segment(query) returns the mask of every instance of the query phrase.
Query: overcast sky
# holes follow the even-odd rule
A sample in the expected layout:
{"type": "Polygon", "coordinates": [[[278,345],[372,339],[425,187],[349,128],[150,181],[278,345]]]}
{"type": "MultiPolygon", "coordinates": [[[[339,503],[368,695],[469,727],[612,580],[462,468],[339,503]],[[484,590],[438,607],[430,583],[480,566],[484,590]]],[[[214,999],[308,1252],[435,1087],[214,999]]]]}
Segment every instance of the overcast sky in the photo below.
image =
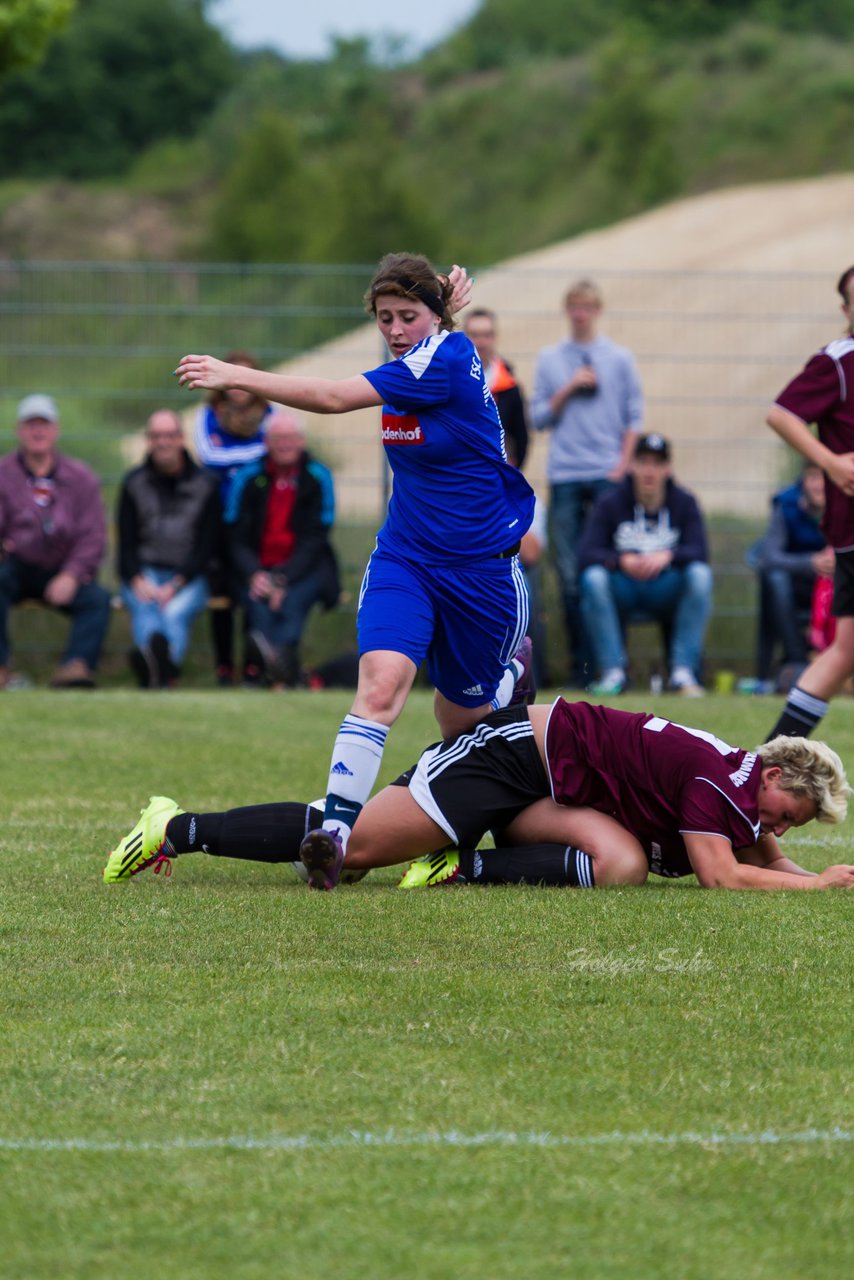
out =
{"type": "Polygon", "coordinates": [[[293,57],[318,58],[328,55],[330,36],[380,36],[387,33],[406,37],[408,50],[419,52],[437,42],[469,17],[478,8],[479,0],[431,0],[418,4],[401,4],[399,0],[213,0],[208,10],[210,19],[222,28],[233,43],[245,48],[267,45],[293,57]]]}

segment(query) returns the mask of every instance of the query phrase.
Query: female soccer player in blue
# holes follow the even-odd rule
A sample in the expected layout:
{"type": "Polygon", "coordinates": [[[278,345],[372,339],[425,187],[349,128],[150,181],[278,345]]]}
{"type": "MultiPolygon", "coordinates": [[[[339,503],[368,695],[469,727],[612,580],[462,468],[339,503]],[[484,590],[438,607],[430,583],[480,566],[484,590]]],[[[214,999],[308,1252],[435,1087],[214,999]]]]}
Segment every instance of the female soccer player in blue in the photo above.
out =
{"type": "Polygon", "coordinates": [[[337,882],[351,829],[376,780],[388,731],[404,707],[420,663],[425,657],[435,690],[435,713],[444,738],[465,732],[492,710],[528,699],[527,594],[517,549],[532,520],[534,495],[525,478],[506,461],[501,424],[476,351],[466,334],[454,331],[454,313],[467,303],[471,287],[464,269],[455,266],[448,277],[439,276],[424,256],[396,253],[381,260],[365,300],[393,359],[371,371],[345,380],[279,375],[225,364],[209,356],[185,355],[175,371],[181,383],[191,389],[238,387],[291,407],[320,414],[382,405],[382,439],[394,478],[394,494],[363,580],[358,614],[359,682],[352,710],[344,719],[333,749],[323,828],[307,834],[300,851],[312,888],[332,890],[337,882]]]}

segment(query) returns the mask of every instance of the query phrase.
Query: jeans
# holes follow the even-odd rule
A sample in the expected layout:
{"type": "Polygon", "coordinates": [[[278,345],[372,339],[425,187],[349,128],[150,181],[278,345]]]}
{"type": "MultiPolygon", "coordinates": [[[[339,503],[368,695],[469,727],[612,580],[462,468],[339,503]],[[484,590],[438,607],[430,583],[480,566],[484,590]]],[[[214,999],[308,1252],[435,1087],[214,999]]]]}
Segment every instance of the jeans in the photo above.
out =
{"type": "Polygon", "coordinates": [[[812,595],[815,578],[813,574],[793,574],[783,568],[759,572],[760,591],[757,648],[757,679],[766,680],[772,676],[774,650],[779,642],[783,650],[782,664],[806,664],[808,658],[806,630],[809,624],[812,595]]]}
{"type": "Polygon", "coordinates": [[[557,483],[551,486],[549,525],[553,556],[561,591],[568,637],[572,653],[574,678],[583,685],[592,673],[592,649],[580,606],[577,567],[577,551],[582,529],[587,513],[600,495],[615,488],[615,483],[604,477],[598,479],[557,483]]]}
{"type": "MultiPolygon", "coordinates": [[[[145,648],[155,633],[162,633],[167,641],[171,659],[177,667],[182,664],[188,645],[192,623],[208,600],[208,585],[206,577],[202,575],[191,580],[174,595],[165,606],[158,603],[141,601],[126,582],[121,583],[121,595],[130,617],[133,640],[137,648],[145,648]]],[[[143,565],[141,575],[159,586],[171,581],[175,570],[143,565]]]]}
{"type": "Polygon", "coordinates": [[[246,599],[246,610],[249,630],[258,630],[277,651],[288,649],[294,650],[298,647],[311,608],[323,597],[326,578],[323,572],[313,572],[288,587],[281,607],[274,612],[266,600],[246,599]]]}
{"type": "Polygon", "coordinates": [[[693,562],[683,567],[669,567],[651,581],[638,581],[617,570],[610,570],[598,565],[587,568],[581,576],[581,605],[586,627],[591,638],[600,673],[617,668],[626,670],[628,663],[624,638],[624,628],[638,612],[671,626],[671,637],[668,661],[671,672],[678,667],[686,667],[699,679],[705,633],[712,601],[712,570],[705,562],[693,562]]]}
{"type": "MultiPolygon", "coordinates": [[[[62,612],[70,615],[72,622],[67,643],[61,661],[64,663],[81,658],[93,672],[97,667],[110,619],[110,596],[106,589],[94,581],[80,585],[70,604],[61,608],[62,612]]],[[[8,608],[25,599],[43,600],[45,588],[58,571],[42,569],[10,555],[0,562],[0,666],[7,666],[9,657],[8,628],[8,608]]]]}

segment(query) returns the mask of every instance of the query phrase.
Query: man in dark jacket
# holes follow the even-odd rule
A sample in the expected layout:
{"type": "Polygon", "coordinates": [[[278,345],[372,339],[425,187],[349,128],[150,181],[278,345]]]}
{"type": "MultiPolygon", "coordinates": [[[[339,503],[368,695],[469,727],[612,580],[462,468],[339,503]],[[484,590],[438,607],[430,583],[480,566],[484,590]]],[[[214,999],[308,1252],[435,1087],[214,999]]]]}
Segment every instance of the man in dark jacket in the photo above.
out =
{"type": "Polygon", "coordinates": [[[207,569],[220,516],[216,482],[195,464],[185,449],[180,419],[171,409],[153,412],[146,426],[148,453],[144,462],[127,474],[122,483],[118,504],[118,568],[123,599],[130,615],[134,647],[128,656],[141,687],[158,688],[175,684],[187,649],[192,622],[208,599],[207,569]]]}
{"type": "Polygon", "coordinates": [[[615,490],[601,496],[591,511],[579,547],[582,613],[599,666],[600,680],[591,690],[599,695],[619,694],[625,687],[627,662],[623,629],[636,616],[658,620],[669,630],[669,687],[689,697],[703,694],[698,678],[712,594],[712,579],[704,520],[694,495],[674,483],[670,471],[670,444],[659,434],[646,434],[637,441],[630,473],[615,490]]]}
{"type": "Polygon", "coordinates": [[[303,423],[290,412],[277,411],[266,422],[267,457],[242,469],[235,479],[226,518],[232,523],[232,557],[244,586],[249,631],[246,648],[246,681],[293,687],[300,678],[299,645],[309,613],[316,602],[330,609],[341,594],[337,563],[329,538],[334,519],[334,493],[331,473],[305,450],[303,423]]]}

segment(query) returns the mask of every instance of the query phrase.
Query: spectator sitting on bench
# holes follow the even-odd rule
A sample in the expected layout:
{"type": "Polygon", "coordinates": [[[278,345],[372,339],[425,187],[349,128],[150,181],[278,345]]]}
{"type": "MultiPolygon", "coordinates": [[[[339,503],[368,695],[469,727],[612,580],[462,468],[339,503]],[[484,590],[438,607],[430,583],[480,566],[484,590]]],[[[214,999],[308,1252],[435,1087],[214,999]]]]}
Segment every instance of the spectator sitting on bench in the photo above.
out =
{"type": "Polygon", "coordinates": [[[0,459],[0,690],[15,683],[9,669],[8,608],[26,599],[38,600],[71,616],[71,627],[63,657],[50,683],[52,688],[92,688],[111,613],[109,593],[95,581],[106,548],[106,525],[100,483],[87,465],[58,452],[59,414],[54,400],[45,394],[25,396],[17,408],[19,449],[0,459]]]}
{"type": "Polygon", "coordinates": [[[835,555],[820,528],[825,506],[824,474],[817,465],[807,462],[798,481],[776,493],[772,498],[769,524],[764,535],[748,554],[748,562],[759,574],[759,602],[756,677],[764,683],[774,679],[774,652],[778,643],[782,649],[782,662],[777,681],[785,692],[808,661],[808,630],[815,586],[819,579],[833,580],[835,555]]]}
{"type": "Polygon", "coordinates": [[[685,696],[699,697],[703,692],[699,679],[705,633],[711,605],[712,579],[704,520],[695,497],[671,479],[669,443],[659,434],[647,434],[638,439],[629,473],[617,488],[600,496],[587,518],[579,548],[579,559],[582,613],[601,675],[590,691],[600,696],[619,694],[627,685],[626,625],[634,620],[657,620],[668,634],[669,687],[685,696]]]}
{"type": "Polygon", "coordinates": [[[141,688],[161,688],[175,684],[188,646],[192,622],[208,600],[208,582],[206,572],[221,519],[217,481],[195,464],[185,448],[180,418],[171,409],[160,409],[149,417],[146,429],[147,455],[144,462],[124,476],[118,502],[118,566],[122,598],[129,612],[134,646],[128,656],[141,688]]]}
{"type": "Polygon", "coordinates": [[[249,684],[294,686],[301,681],[299,645],[310,610],[318,602],[328,609],[337,603],[340,592],[338,566],[329,537],[334,520],[334,494],[331,472],[306,451],[302,421],[289,411],[277,410],[265,421],[268,456],[242,469],[235,478],[226,515],[231,529],[231,558],[241,578],[246,605],[248,627],[244,681],[249,684]]]}

